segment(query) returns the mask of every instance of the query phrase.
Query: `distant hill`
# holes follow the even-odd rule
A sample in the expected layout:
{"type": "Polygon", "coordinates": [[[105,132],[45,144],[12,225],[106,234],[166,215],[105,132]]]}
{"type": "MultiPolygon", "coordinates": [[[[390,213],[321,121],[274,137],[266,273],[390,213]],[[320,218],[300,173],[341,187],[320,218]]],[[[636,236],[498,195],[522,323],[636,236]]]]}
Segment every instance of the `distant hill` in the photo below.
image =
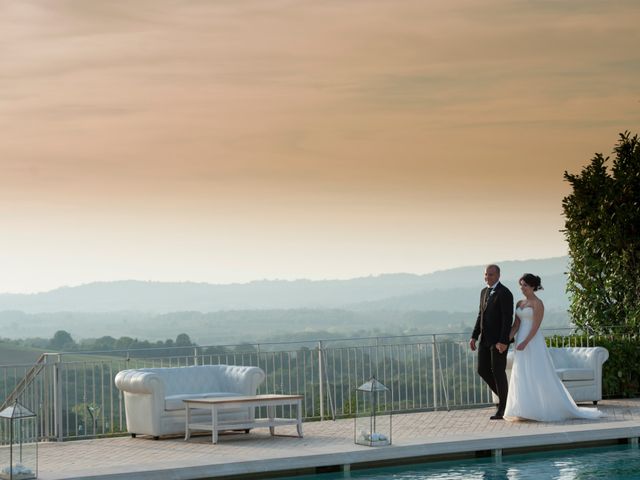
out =
{"type": "MultiPolygon", "coordinates": [[[[427,311],[437,310],[453,312],[465,312],[472,311],[478,307],[480,289],[477,285],[473,287],[449,288],[436,288],[415,293],[379,300],[353,304],[346,307],[351,310],[396,310],[407,311],[414,310],[427,311]]],[[[569,305],[568,297],[565,292],[566,284],[566,274],[552,274],[543,276],[544,290],[537,293],[544,302],[547,310],[567,310],[569,305]]],[[[516,300],[522,296],[517,283],[517,279],[503,278],[502,282],[510,288],[516,300]]]]}
{"type": "MultiPolygon", "coordinates": [[[[319,338],[360,335],[437,333],[470,331],[475,321],[480,291],[483,286],[483,266],[469,266],[421,275],[391,274],[346,280],[308,281],[258,281],[245,284],[215,285],[200,283],[171,283],[128,281],[95,283],[30,295],[0,295],[0,330],[6,338],[51,338],[57,329],[67,330],[76,339],[96,338],[107,335],[117,338],[124,336],[152,340],[165,340],[185,331],[198,344],[229,344],[247,341],[280,341],[284,339],[319,338]]],[[[565,292],[567,257],[539,260],[501,262],[502,282],[513,291],[515,298],[521,297],[516,280],[526,271],[541,275],[545,289],[540,293],[546,305],[545,328],[568,325],[567,298],[565,292]]]]}
{"type": "MultiPolygon", "coordinates": [[[[29,314],[55,312],[122,312],[131,311],[155,314],[183,311],[210,312],[236,310],[301,309],[392,310],[409,310],[463,312],[477,309],[477,299],[483,284],[483,264],[440,271],[424,275],[406,274],[388,274],[344,280],[324,280],[320,281],[300,280],[291,281],[275,280],[256,281],[244,284],[219,285],[189,282],[179,283],[133,281],[99,282],[73,287],[65,287],[37,294],[0,294],[0,311],[24,312],[29,314]]],[[[568,257],[557,257],[547,259],[501,262],[502,280],[518,297],[517,279],[526,271],[541,275],[545,289],[542,295],[549,309],[566,309],[565,279],[568,257]]]]}

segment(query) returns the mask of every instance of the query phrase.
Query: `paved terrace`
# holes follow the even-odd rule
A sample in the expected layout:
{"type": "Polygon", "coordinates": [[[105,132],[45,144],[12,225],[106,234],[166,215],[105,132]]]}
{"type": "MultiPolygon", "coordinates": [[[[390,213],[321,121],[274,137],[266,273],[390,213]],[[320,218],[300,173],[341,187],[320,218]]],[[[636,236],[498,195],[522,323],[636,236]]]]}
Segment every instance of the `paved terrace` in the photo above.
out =
{"type": "Polygon", "coordinates": [[[115,480],[120,479],[197,479],[240,476],[251,478],[268,476],[269,472],[284,474],[314,473],[315,468],[333,470],[362,468],[380,462],[422,461],[454,455],[473,455],[479,452],[497,455],[513,451],[551,446],[562,449],[579,443],[626,439],[635,443],[640,435],[640,399],[603,401],[598,405],[607,417],[596,421],[577,420],[555,423],[489,421],[494,408],[402,414],[393,416],[393,445],[385,447],[366,447],[353,444],[353,419],[305,423],[303,439],[295,437],[295,427],[278,427],[275,432],[284,436],[269,437],[268,429],[257,429],[248,434],[233,434],[221,435],[219,444],[213,446],[210,435],[197,436],[186,442],[181,438],[167,438],[155,441],[147,437],[123,437],[41,444],[39,474],[40,480],[75,479],[115,480]]]}

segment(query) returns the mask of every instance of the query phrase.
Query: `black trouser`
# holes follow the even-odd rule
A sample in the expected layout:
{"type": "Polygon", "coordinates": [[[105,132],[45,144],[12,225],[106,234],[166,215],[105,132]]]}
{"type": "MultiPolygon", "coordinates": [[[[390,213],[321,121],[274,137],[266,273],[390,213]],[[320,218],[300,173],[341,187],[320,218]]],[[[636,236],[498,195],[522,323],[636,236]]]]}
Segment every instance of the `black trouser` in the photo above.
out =
{"type": "Polygon", "coordinates": [[[497,350],[495,346],[488,346],[480,344],[478,350],[478,373],[491,389],[499,398],[498,410],[497,414],[503,414],[505,409],[508,392],[508,383],[506,374],[507,354],[507,349],[502,354],[497,350]]]}

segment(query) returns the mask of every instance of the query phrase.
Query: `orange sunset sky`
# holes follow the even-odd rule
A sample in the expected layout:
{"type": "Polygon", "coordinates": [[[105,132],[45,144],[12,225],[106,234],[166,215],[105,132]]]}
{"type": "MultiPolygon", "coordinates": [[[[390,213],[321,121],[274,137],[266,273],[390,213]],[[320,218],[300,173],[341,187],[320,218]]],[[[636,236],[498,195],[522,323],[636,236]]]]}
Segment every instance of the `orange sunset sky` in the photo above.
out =
{"type": "Polygon", "coordinates": [[[566,255],[560,201],[569,191],[562,172],[578,172],[597,151],[609,155],[621,131],[640,132],[640,3],[636,0],[327,0],[0,0],[0,292],[34,292],[95,281],[129,279],[164,281],[244,282],[257,279],[346,278],[391,272],[426,273],[445,268],[496,261],[566,255]]]}

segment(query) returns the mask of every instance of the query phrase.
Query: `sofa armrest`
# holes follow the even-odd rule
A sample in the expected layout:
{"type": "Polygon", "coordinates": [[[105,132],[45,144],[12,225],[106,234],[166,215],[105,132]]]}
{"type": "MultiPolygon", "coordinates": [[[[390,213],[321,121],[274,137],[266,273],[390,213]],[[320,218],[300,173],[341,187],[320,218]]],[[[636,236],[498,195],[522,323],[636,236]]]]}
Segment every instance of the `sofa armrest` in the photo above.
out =
{"type": "Polygon", "coordinates": [[[585,353],[585,360],[589,366],[593,368],[597,372],[601,372],[603,363],[609,358],[609,354],[608,350],[602,347],[595,347],[587,349],[585,353]]]}
{"type": "Polygon", "coordinates": [[[574,355],[579,358],[583,366],[593,371],[594,375],[594,385],[591,387],[575,387],[573,396],[576,401],[593,401],[594,403],[602,399],[602,378],[603,364],[609,357],[609,353],[607,349],[602,347],[587,347],[583,348],[574,348],[574,355]]]}
{"type": "Polygon", "coordinates": [[[131,369],[133,370],[125,370],[118,372],[115,378],[115,384],[117,388],[124,392],[143,394],[158,394],[162,399],[164,396],[164,383],[156,373],[131,369]]]}

